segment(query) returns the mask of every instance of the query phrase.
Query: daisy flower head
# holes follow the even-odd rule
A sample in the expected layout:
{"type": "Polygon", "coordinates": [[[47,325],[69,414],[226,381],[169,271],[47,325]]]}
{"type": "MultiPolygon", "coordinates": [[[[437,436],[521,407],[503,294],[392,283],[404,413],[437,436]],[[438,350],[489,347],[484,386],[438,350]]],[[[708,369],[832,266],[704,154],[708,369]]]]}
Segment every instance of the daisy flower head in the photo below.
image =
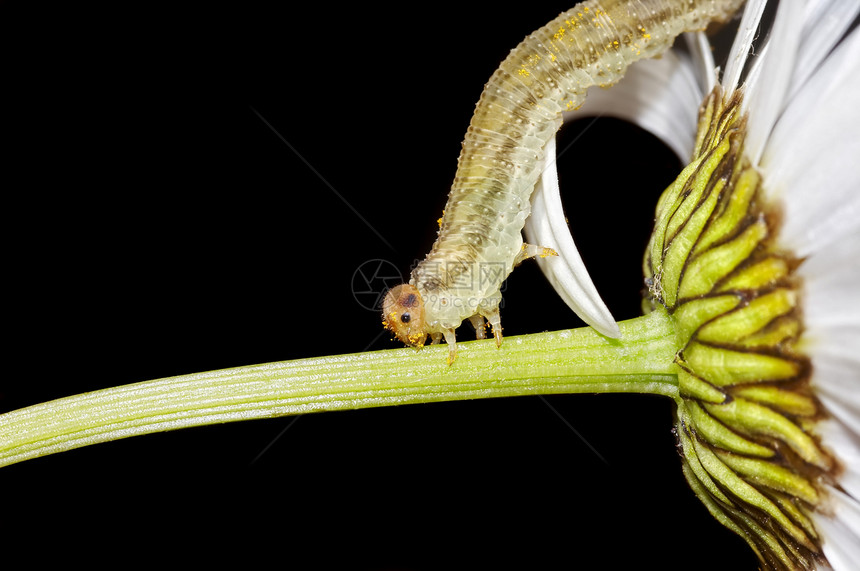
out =
{"type": "MultiPolygon", "coordinates": [[[[687,37],[689,50],[637,64],[613,91],[594,93],[579,114],[615,114],[656,134],[689,164],[658,201],[654,231],[645,255],[646,311],[667,311],[678,335],[676,429],[684,474],[692,489],[716,518],[746,540],[766,568],[855,568],[860,558],[860,292],[860,138],[857,133],[860,122],[860,34],[857,30],[858,2],[781,2],[776,10],[765,1],[748,2],[719,82],[704,35],[687,37]],[[775,16],[769,31],[761,31],[762,14],[775,16]]],[[[526,233],[531,242],[560,246],[561,259],[541,261],[542,269],[566,301],[601,331],[606,330],[604,311],[588,312],[587,278],[557,206],[558,182],[553,164],[544,171],[526,233]]]]}

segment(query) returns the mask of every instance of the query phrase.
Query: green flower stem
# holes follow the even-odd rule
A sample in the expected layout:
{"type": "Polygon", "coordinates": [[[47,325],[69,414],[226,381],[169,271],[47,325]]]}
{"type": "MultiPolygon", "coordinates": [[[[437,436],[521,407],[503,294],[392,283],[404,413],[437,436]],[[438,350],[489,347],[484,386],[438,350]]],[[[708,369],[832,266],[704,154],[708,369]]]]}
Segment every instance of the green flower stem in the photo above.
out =
{"type": "Polygon", "coordinates": [[[623,340],[611,340],[587,328],[505,338],[499,350],[492,339],[458,344],[459,354],[453,366],[446,365],[447,346],[430,346],[422,350],[400,349],[263,364],[167,378],[110,388],[51,401],[0,415],[0,466],[83,446],[143,434],[209,424],[326,411],[431,402],[541,394],[633,392],[678,396],[678,381],[673,359],[678,348],[673,324],[663,309],[620,324],[623,340]]]}

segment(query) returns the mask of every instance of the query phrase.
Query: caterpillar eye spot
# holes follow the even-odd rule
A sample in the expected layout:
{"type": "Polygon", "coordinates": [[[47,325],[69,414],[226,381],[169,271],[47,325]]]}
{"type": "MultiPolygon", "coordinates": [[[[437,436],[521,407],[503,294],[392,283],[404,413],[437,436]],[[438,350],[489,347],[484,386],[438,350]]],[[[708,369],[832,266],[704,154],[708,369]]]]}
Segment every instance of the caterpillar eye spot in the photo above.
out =
{"type": "Polygon", "coordinates": [[[409,313],[404,313],[401,317],[401,321],[404,323],[409,323],[411,319],[411,317],[409,313]]]}

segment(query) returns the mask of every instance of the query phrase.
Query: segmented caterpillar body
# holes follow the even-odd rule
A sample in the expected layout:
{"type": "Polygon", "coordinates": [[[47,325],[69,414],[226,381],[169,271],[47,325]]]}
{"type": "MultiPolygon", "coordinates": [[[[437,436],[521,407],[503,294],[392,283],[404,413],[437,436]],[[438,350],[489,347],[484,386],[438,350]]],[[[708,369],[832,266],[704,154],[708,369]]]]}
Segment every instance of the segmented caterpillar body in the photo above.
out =
{"type": "Polygon", "coordinates": [[[405,344],[421,347],[429,334],[435,344],[444,337],[449,346],[449,364],[456,356],[455,330],[467,317],[475,326],[478,338],[484,338],[484,317],[489,321],[498,345],[502,340],[499,310],[501,284],[519,262],[529,257],[555,255],[552,250],[522,243],[522,230],[530,211],[530,198],[544,163],[543,148],[561,126],[563,111],[580,107],[590,86],[608,87],[620,80],[629,64],[664,52],[679,34],[704,28],[709,22],[730,17],[744,0],[605,0],[582,2],[532,34],[509,54],[484,88],[464,140],[456,175],[441,221],[439,235],[429,254],[413,269],[410,281],[387,292],[383,304],[383,323],[405,344]]]}

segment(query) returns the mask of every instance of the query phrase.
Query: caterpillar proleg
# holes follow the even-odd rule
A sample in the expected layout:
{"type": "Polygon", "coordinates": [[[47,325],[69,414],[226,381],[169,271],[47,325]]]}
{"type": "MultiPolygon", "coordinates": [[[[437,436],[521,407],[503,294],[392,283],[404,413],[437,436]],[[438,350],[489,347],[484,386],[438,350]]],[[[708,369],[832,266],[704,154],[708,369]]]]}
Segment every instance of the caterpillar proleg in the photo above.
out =
{"type": "Polygon", "coordinates": [[[591,86],[609,87],[621,79],[630,63],[657,55],[668,49],[679,34],[704,28],[709,22],[728,19],[743,4],[743,0],[604,0],[582,2],[527,37],[511,52],[485,86],[465,136],[457,171],[441,221],[438,237],[428,255],[413,269],[409,283],[393,287],[383,299],[383,325],[409,346],[422,347],[428,336],[436,344],[444,337],[449,346],[448,364],[456,359],[456,330],[466,318],[475,326],[478,339],[484,338],[484,320],[488,320],[497,344],[501,346],[500,286],[518,263],[531,257],[556,255],[551,249],[523,243],[522,230],[530,211],[530,198],[544,163],[544,147],[561,125],[563,111],[581,106],[591,86]]]}

